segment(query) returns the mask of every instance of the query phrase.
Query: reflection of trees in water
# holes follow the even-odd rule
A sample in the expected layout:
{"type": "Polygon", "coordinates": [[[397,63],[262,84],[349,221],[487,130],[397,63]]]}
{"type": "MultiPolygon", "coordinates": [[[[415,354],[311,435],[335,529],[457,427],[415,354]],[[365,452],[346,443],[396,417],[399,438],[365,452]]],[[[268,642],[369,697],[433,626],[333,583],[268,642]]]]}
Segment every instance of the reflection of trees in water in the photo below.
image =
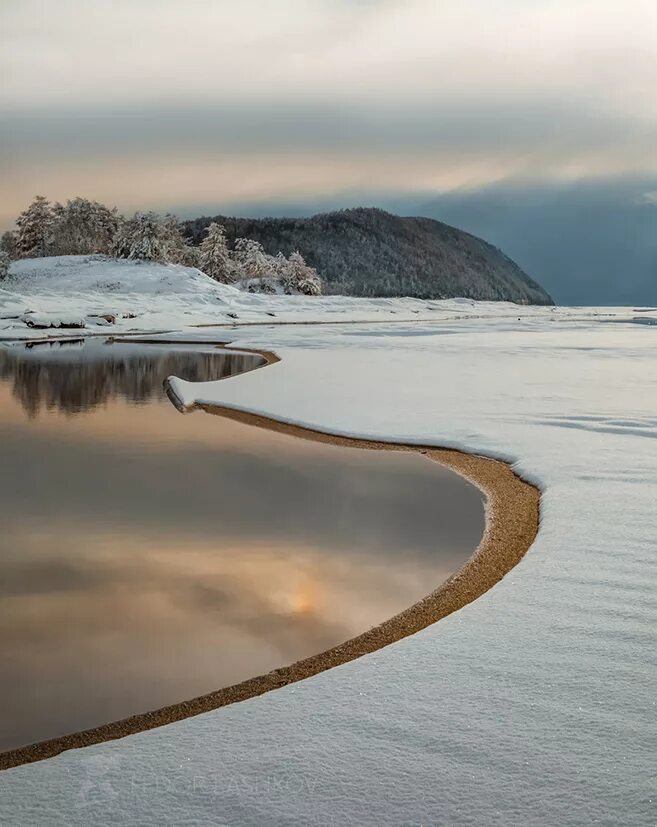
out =
{"type": "Polygon", "coordinates": [[[13,394],[30,417],[36,416],[43,406],[48,410],[57,409],[71,414],[87,411],[118,396],[140,403],[163,396],[163,381],[171,374],[190,381],[210,381],[252,370],[265,362],[260,356],[246,354],[170,351],[128,351],[121,352],[120,345],[111,345],[112,354],[86,358],[79,348],[67,355],[65,351],[53,358],[52,354],[40,360],[34,351],[0,350],[0,380],[13,380],[13,394]]]}

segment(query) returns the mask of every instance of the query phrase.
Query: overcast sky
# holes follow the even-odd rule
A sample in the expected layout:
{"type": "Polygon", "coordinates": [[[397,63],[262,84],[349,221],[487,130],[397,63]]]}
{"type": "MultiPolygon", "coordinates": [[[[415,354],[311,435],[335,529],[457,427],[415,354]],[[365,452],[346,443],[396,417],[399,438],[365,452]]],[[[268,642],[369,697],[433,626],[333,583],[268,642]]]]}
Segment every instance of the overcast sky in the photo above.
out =
{"type": "Polygon", "coordinates": [[[657,3],[653,0],[239,0],[0,0],[0,226],[7,226],[37,192],[59,200],[79,194],[117,205],[124,211],[146,208],[218,212],[239,205],[331,200],[345,205],[395,196],[422,195],[483,186],[508,179],[549,181],[633,175],[653,179],[657,169],[657,3]]]}

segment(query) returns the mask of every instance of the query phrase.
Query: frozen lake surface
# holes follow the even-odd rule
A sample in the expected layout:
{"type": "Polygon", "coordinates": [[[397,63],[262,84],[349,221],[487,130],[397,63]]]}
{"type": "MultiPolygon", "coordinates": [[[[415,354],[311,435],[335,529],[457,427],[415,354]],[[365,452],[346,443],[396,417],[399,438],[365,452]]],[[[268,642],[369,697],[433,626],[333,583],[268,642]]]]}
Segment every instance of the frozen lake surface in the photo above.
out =
{"type": "Polygon", "coordinates": [[[445,579],[474,551],[484,529],[481,493],[461,478],[419,455],[346,449],[283,436],[206,414],[180,415],[163,395],[162,380],[172,373],[198,381],[244,372],[262,364],[262,357],[211,350],[89,341],[0,348],[0,638],[4,675],[0,690],[0,749],[6,749],[93,726],[206,693],[322,651],[356,635],[412,604],[445,579]]]}
{"type": "Polygon", "coordinates": [[[654,308],[537,308],[459,300],[250,297],[179,268],[78,258],[17,263],[17,276],[0,294],[0,336],[23,338],[53,331],[31,331],[19,315],[29,309],[54,323],[65,312],[87,317],[87,333],[97,329],[94,313],[123,313],[116,330],[177,331],[182,339],[217,337],[218,330],[199,330],[194,324],[238,321],[269,325],[223,330],[232,345],[274,350],[282,362],[223,382],[175,385],[185,403],[212,402],[340,434],[454,447],[508,460],[520,474],[542,487],[541,526],[536,542],[518,565],[488,593],[433,626],[381,650],[277,691],[170,725],[0,773],[0,816],[6,824],[63,825],[113,824],[276,825],[427,825],[517,827],[655,825],[657,662],[654,622],[657,612],[657,344],[654,308]],[[273,326],[271,321],[350,322],[346,324],[273,326]]]}

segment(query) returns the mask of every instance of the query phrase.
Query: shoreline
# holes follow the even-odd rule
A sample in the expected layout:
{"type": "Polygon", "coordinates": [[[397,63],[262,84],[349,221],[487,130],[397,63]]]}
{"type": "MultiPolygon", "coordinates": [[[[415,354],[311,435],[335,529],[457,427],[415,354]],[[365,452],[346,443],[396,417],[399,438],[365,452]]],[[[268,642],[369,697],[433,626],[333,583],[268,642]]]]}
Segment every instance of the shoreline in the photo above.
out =
{"type": "MultiPolygon", "coordinates": [[[[167,386],[168,397],[181,410],[198,408],[209,413],[296,437],[340,446],[371,450],[415,451],[461,475],[477,486],[486,495],[486,527],[480,543],[462,567],[427,596],[376,626],[330,649],[264,674],[192,699],[77,732],[0,753],[0,771],[53,757],[65,751],[110,741],[185,719],[254,697],[315,675],[373,652],[422,630],[475,600],[499,582],[523,557],[535,539],[539,525],[540,492],[537,487],[521,479],[508,464],[498,460],[450,449],[337,436],[330,433],[289,424],[264,416],[215,405],[197,404],[187,409],[177,404],[171,389],[167,386]]],[[[249,350],[264,357],[268,365],[280,360],[273,352],[249,350]]],[[[221,343],[219,347],[230,347],[229,343],[221,343]]]]}

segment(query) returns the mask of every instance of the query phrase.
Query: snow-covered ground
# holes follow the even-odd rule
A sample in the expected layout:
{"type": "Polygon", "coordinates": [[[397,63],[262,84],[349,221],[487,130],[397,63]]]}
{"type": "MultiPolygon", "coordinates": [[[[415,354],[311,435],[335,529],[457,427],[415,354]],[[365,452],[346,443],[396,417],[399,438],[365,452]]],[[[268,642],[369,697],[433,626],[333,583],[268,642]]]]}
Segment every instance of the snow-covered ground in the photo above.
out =
{"type": "MultiPolygon", "coordinates": [[[[272,311],[279,321],[367,320],[360,324],[238,327],[224,335],[237,345],[275,350],[282,362],[220,383],[176,384],[186,402],[215,402],[338,433],[450,446],[507,459],[543,490],[540,533],[524,560],[489,593],[445,620],[384,650],[261,697],[156,730],[0,774],[0,816],[6,824],[383,825],[655,825],[657,658],[654,629],[657,595],[657,314],[652,308],[612,310],[524,308],[457,301],[302,299],[237,295],[231,289],[200,283],[192,270],[188,287],[171,296],[153,286],[169,269],[143,264],[144,286],[126,277],[122,291],[89,293],[83,282],[70,285],[68,298],[25,276],[4,287],[0,301],[42,313],[134,312],[133,330],[178,329],[180,339],[216,337],[216,332],[190,327],[192,323],[222,321],[227,308],[251,322],[272,311]]],[[[11,336],[34,334],[15,320],[4,321],[11,336]]]]}
{"type": "MultiPolygon", "coordinates": [[[[168,331],[196,325],[275,324],[289,322],[345,322],[430,321],[469,318],[545,318],[555,312],[552,308],[525,307],[509,303],[477,302],[467,299],[434,300],[404,299],[364,299],[339,296],[315,297],[250,294],[228,285],[219,284],[195,269],[172,265],[112,259],[101,256],[67,256],[24,260],[12,263],[9,277],[0,283],[0,339],[42,338],[51,336],[102,334],[138,331],[168,331]]],[[[611,311],[603,309],[595,312],[607,315],[611,311]]]]}

